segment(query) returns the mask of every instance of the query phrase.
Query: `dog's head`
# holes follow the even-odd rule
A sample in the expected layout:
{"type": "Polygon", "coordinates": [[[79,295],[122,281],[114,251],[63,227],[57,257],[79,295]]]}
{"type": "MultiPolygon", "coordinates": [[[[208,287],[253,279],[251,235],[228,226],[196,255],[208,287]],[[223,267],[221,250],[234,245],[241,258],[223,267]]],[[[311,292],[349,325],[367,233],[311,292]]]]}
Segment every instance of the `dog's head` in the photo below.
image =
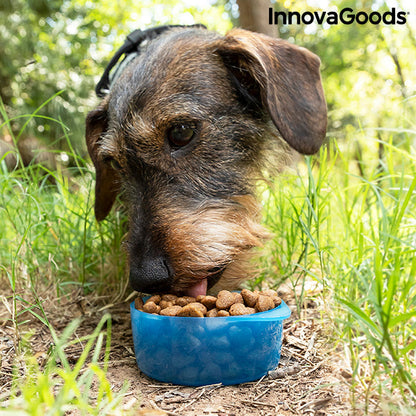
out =
{"type": "Polygon", "coordinates": [[[96,186],[95,215],[99,221],[107,216],[119,191],[129,211],[130,227],[127,243],[130,260],[130,280],[134,289],[145,292],[176,291],[195,295],[204,292],[218,280],[231,280],[242,273],[237,266],[251,248],[259,244],[264,232],[258,224],[258,207],[255,201],[254,183],[260,176],[270,155],[280,148],[283,155],[290,148],[304,154],[312,154],[318,150],[325,136],[327,115],[319,68],[319,58],[307,50],[281,40],[239,29],[232,30],[225,38],[205,29],[171,29],[150,41],[126,68],[97,108],[88,115],[86,127],[87,146],[96,170],[96,186]]]}

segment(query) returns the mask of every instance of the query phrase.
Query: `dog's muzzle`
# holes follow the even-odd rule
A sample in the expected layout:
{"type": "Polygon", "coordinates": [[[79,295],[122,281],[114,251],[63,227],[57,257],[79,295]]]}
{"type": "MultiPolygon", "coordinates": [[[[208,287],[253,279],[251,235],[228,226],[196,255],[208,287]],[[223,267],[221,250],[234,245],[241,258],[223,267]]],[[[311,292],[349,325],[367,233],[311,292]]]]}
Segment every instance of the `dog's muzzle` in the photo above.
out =
{"type": "Polygon", "coordinates": [[[147,255],[142,257],[137,261],[130,261],[130,284],[134,290],[145,293],[159,293],[163,292],[167,293],[171,288],[173,281],[173,271],[166,256],[160,253],[148,253],[147,255]]]}

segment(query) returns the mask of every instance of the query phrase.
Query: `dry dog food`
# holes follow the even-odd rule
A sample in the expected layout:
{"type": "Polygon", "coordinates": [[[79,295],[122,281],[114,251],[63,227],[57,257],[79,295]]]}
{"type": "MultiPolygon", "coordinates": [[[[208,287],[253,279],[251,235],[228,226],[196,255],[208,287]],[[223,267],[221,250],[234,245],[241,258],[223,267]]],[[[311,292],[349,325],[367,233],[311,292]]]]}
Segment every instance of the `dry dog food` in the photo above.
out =
{"type": "Polygon", "coordinates": [[[149,313],[167,316],[195,317],[212,317],[237,316],[251,314],[258,312],[263,312],[275,308],[281,304],[281,300],[276,291],[270,289],[262,291],[251,291],[247,289],[243,289],[240,293],[223,290],[219,292],[217,296],[201,295],[196,298],[189,296],[183,296],[179,297],[173,294],[157,295],[152,296],[144,302],[140,297],[135,300],[135,305],[136,309],[149,313]]]}

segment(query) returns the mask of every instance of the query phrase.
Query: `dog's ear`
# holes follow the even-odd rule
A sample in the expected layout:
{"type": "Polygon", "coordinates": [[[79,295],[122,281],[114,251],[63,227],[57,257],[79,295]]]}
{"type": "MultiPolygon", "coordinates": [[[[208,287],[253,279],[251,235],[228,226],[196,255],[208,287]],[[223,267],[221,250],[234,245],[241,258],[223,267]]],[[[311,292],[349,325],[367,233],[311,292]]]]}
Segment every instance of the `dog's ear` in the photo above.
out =
{"type": "Polygon", "coordinates": [[[269,113],[271,118],[284,140],[297,151],[304,154],[313,154],[319,149],[325,137],[327,122],[327,109],[319,70],[320,60],[316,55],[304,48],[296,46],[286,41],[240,29],[234,29],[224,37],[217,41],[214,47],[227,67],[248,94],[258,95],[258,100],[269,113]]]}
{"type": "Polygon", "coordinates": [[[100,141],[107,128],[107,113],[106,106],[102,104],[97,109],[92,111],[87,115],[86,122],[86,139],[88,151],[95,167],[96,171],[95,200],[95,216],[98,221],[103,220],[109,213],[119,190],[118,174],[110,165],[103,160],[99,152],[100,141]]]}

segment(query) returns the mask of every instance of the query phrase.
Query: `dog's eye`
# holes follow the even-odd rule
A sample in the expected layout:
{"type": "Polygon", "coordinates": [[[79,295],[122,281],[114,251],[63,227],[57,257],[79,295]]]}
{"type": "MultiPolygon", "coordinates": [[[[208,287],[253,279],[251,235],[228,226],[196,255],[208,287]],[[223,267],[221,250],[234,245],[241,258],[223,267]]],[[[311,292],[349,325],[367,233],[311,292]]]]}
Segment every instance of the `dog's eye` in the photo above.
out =
{"type": "Polygon", "coordinates": [[[181,147],[187,145],[193,138],[195,134],[196,126],[183,124],[179,124],[172,127],[168,132],[168,139],[171,144],[177,147],[181,147]]]}
{"type": "Polygon", "coordinates": [[[112,157],[109,156],[104,159],[104,161],[108,164],[115,170],[121,170],[122,168],[119,162],[112,157]]]}
{"type": "Polygon", "coordinates": [[[114,159],[111,160],[111,165],[113,169],[117,170],[121,170],[122,168],[118,161],[117,161],[114,159]]]}

